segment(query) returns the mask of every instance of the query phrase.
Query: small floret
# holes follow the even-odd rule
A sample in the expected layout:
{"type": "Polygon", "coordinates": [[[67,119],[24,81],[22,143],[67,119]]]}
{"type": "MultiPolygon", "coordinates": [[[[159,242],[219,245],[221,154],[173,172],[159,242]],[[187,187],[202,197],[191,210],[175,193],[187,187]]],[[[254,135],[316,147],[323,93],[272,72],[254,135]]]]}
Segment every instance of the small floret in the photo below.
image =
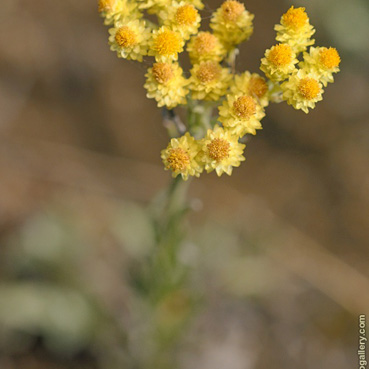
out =
{"type": "Polygon", "coordinates": [[[196,34],[200,25],[201,18],[195,6],[187,2],[182,1],[178,3],[174,2],[168,7],[164,9],[158,14],[159,18],[164,25],[171,30],[180,34],[184,40],[188,40],[192,34],[196,34]]]}
{"type": "Polygon", "coordinates": [[[199,32],[197,35],[193,36],[187,46],[187,51],[193,64],[203,61],[210,60],[214,61],[219,62],[224,58],[226,54],[226,50],[222,44],[219,40],[217,36],[209,32],[199,32]]]}
{"type": "Polygon", "coordinates": [[[104,17],[104,23],[107,25],[111,25],[119,21],[123,22],[127,22],[135,20],[141,18],[142,14],[138,11],[137,3],[129,0],[100,0],[98,4],[98,10],[102,17],[104,17]]]}
{"type": "Polygon", "coordinates": [[[281,86],[283,93],[283,99],[287,101],[288,104],[293,106],[296,109],[300,109],[307,113],[309,112],[309,109],[313,109],[318,101],[322,100],[322,94],[323,92],[322,85],[319,81],[319,78],[315,75],[311,73],[307,72],[303,70],[300,70],[291,75],[288,81],[281,84],[281,86]]]}
{"type": "Polygon", "coordinates": [[[164,62],[178,59],[178,53],[182,52],[183,50],[184,41],[180,34],[166,27],[162,27],[158,30],[153,30],[153,37],[150,46],[149,55],[155,56],[156,61],[160,61],[164,62]]]}
{"type": "Polygon", "coordinates": [[[246,134],[251,134],[255,135],[257,130],[262,128],[260,121],[265,115],[263,108],[257,102],[252,96],[240,94],[242,95],[228,95],[227,98],[219,108],[219,120],[223,125],[225,129],[235,136],[242,137],[246,134]]]}
{"type": "Polygon", "coordinates": [[[217,126],[212,130],[208,130],[205,138],[201,141],[202,149],[199,155],[199,159],[203,162],[205,169],[208,173],[215,170],[218,176],[220,176],[224,173],[231,175],[233,168],[240,166],[240,163],[246,159],[242,156],[245,145],[238,142],[238,137],[233,135],[229,132],[218,126],[217,126]]]}
{"type": "Polygon", "coordinates": [[[261,65],[260,69],[264,72],[267,77],[274,81],[280,81],[286,79],[295,69],[295,65],[298,61],[295,54],[290,46],[286,44],[279,44],[274,46],[270,49],[266,50],[265,56],[261,61],[261,65]]]}
{"type": "Polygon", "coordinates": [[[157,102],[159,108],[165,106],[169,109],[172,109],[179,105],[183,105],[187,103],[186,96],[189,92],[188,85],[190,81],[183,76],[183,72],[178,63],[166,63],[160,62],[158,63],[154,63],[153,67],[148,69],[146,76],[146,82],[144,86],[148,92],[147,93],[147,98],[154,98],[157,102]]]}
{"type": "Polygon", "coordinates": [[[319,83],[316,79],[307,77],[300,80],[298,86],[298,91],[299,93],[304,99],[309,100],[315,99],[317,97],[321,90],[319,83]]]}
{"type": "Polygon", "coordinates": [[[118,56],[130,60],[142,61],[148,50],[150,35],[150,30],[146,26],[145,21],[139,20],[135,20],[125,23],[121,21],[116,22],[115,26],[109,30],[110,35],[109,39],[109,43],[112,51],[116,51],[118,56]]]}
{"type": "Polygon", "coordinates": [[[161,151],[161,157],[163,161],[165,169],[172,171],[172,176],[176,177],[180,174],[184,180],[187,180],[189,176],[194,176],[199,177],[204,167],[198,162],[197,158],[200,148],[200,146],[196,140],[187,132],[185,135],[179,138],[172,138],[167,148],[161,151]]]}
{"type": "Polygon", "coordinates": [[[237,20],[242,14],[245,10],[245,5],[235,0],[227,0],[221,5],[221,9],[222,15],[224,20],[228,22],[236,22],[237,20]]]}
{"type": "Polygon", "coordinates": [[[338,67],[340,63],[341,60],[339,55],[336,49],[331,47],[329,48],[321,48],[319,52],[319,59],[320,63],[324,68],[328,70],[332,70],[338,67]]]}
{"type": "Polygon", "coordinates": [[[274,27],[277,32],[276,40],[282,43],[289,45],[296,54],[306,50],[308,46],[314,45],[315,40],[311,38],[315,31],[313,27],[309,22],[309,18],[303,7],[295,8],[292,6],[286,13],[282,15],[280,23],[274,27]]]}
{"type": "Polygon", "coordinates": [[[196,100],[205,100],[216,101],[226,94],[232,77],[228,68],[224,68],[214,61],[204,61],[204,62],[197,64],[191,69],[190,88],[192,94],[192,98],[196,100]]]}
{"type": "Polygon", "coordinates": [[[210,26],[213,30],[214,34],[221,40],[228,50],[232,50],[236,45],[248,39],[253,32],[253,21],[254,15],[248,12],[245,8],[244,4],[234,0],[226,0],[213,14],[210,26]]]}
{"type": "Polygon", "coordinates": [[[282,25],[295,31],[297,31],[301,29],[308,23],[309,19],[305,11],[305,8],[301,7],[295,9],[293,5],[286,13],[282,15],[281,21],[282,25]]]}

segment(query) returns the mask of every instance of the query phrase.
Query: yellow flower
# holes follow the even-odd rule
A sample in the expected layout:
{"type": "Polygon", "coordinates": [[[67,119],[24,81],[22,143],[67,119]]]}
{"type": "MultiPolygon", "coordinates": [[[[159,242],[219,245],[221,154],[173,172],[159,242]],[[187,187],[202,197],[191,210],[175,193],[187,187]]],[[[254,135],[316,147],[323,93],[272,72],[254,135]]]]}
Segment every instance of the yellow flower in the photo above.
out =
{"type": "Polygon", "coordinates": [[[226,0],[213,14],[210,26],[214,32],[228,49],[232,49],[236,45],[248,39],[253,32],[253,25],[252,23],[254,15],[248,12],[243,4],[235,0],[226,0]]]}
{"type": "Polygon", "coordinates": [[[197,157],[200,147],[197,141],[187,132],[185,135],[179,138],[172,138],[166,149],[161,151],[161,156],[166,170],[171,170],[173,178],[181,175],[184,180],[188,180],[188,176],[194,176],[199,177],[203,170],[203,166],[197,161],[197,157]]]}
{"type": "Polygon", "coordinates": [[[187,51],[191,60],[192,64],[198,63],[202,61],[211,60],[219,62],[225,58],[226,52],[225,48],[216,36],[209,32],[199,32],[197,35],[193,36],[187,45],[187,51]]]}
{"type": "Polygon", "coordinates": [[[219,177],[224,173],[231,175],[232,173],[233,167],[239,167],[241,163],[244,159],[243,152],[245,145],[238,142],[238,137],[233,135],[219,126],[215,126],[214,130],[209,129],[205,138],[201,140],[202,150],[199,155],[199,159],[204,163],[207,173],[212,172],[214,169],[219,177]]]}
{"type": "Polygon", "coordinates": [[[286,13],[282,15],[281,20],[281,24],[275,25],[275,29],[277,32],[276,40],[283,43],[288,44],[293,50],[297,54],[302,51],[305,51],[307,47],[314,44],[315,40],[310,38],[315,32],[315,31],[312,25],[310,25],[308,16],[305,11],[305,8],[301,7],[299,8],[295,8],[292,6],[286,13]]]}
{"type": "Polygon", "coordinates": [[[262,129],[260,121],[265,115],[264,111],[252,96],[240,94],[238,95],[228,95],[227,98],[219,108],[219,120],[227,131],[236,136],[241,137],[248,133],[255,135],[256,133],[256,129],[262,129]]]}
{"type": "Polygon", "coordinates": [[[316,102],[322,100],[322,94],[323,92],[322,85],[319,81],[319,77],[312,73],[307,72],[304,70],[299,70],[291,75],[288,81],[281,84],[281,86],[283,93],[283,99],[287,101],[288,104],[293,106],[296,109],[300,109],[307,113],[309,112],[309,108],[312,109],[315,107],[316,102]]]}
{"type": "Polygon", "coordinates": [[[147,55],[148,46],[150,37],[150,29],[146,28],[146,24],[145,21],[139,20],[134,20],[126,23],[121,21],[116,22],[115,27],[109,29],[109,42],[111,50],[117,52],[118,57],[124,58],[130,60],[143,61],[143,56],[147,55]]]}
{"type": "Polygon", "coordinates": [[[231,86],[231,91],[234,95],[241,94],[249,95],[255,98],[262,107],[266,107],[269,103],[268,86],[264,78],[256,73],[251,74],[250,72],[246,71],[240,75],[236,75],[233,83],[231,86]]]}
{"type": "Polygon", "coordinates": [[[261,58],[261,64],[260,68],[265,74],[268,78],[274,81],[281,81],[287,78],[295,69],[295,65],[298,61],[295,54],[290,46],[286,44],[279,44],[274,46],[270,49],[266,50],[265,54],[265,58],[261,58]]]}
{"type": "Polygon", "coordinates": [[[110,25],[118,21],[127,21],[140,18],[143,16],[138,10],[136,2],[132,2],[129,0],[99,0],[98,6],[98,10],[104,18],[104,25],[110,25]]]}
{"type": "Polygon", "coordinates": [[[184,40],[188,40],[191,34],[195,34],[200,26],[201,18],[195,6],[186,2],[182,1],[180,2],[173,2],[168,8],[163,10],[159,13],[159,17],[165,26],[169,28],[173,31],[178,32],[182,36],[184,40]]]}
{"type": "Polygon", "coordinates": [[[150,44],[149,55],[155,57],[156,61],[161,62],[165,62],[174,60],[178,60],[178,53],[181,53],[183,51],[184,41],[181,35],[164,26],[158,30],[154,30],[153,33],[152,39],[150,44]]]}
{"type": "Polygon", "coordinates": [[[325,87],[329,83],[334,82],[333,73],[339,72],[339,65],[341,60],[339,55],[336,49],[331,47],[330,48],[322,47],[312,47],[309,49],[309,53],[304,53],[304,61],[299,63],[300,67],[315,73],[319,76],[320,81],[325,87]]]}
{"type": "Polygon", "coordinates": [[[165,106],[169,109],[172,109],[180,104],[186,104],[186,96],[189,91],[187,86],[189,82],[187,79],[183,77],[183,71],[177,63],[154,63],[153,67],[148,69],[146,76],[147,80],[144,86],[148,92],[147,93],[147,98],[154,98],[157,102],[159,107],[165,106]]]}
{"type": "Polygon", "coordinates": [[[192,93],[192,98],[195,100],[203,100],[216,101],[226,94],[232,77],[228,68],[222,68],[216,61],[205,61],[195,65],[191,70],[190,85],[190,89],[192,93]]]}

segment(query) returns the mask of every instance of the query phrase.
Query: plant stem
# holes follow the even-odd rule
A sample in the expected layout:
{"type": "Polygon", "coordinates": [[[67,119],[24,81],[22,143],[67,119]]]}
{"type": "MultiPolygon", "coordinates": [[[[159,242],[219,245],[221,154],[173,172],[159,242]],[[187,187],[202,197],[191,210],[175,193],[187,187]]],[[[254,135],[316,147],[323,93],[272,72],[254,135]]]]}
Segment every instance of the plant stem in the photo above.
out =
{"type": "Polygon", "coordinates": [[[155,248],[151,260],[150,273],[149,271],[150,294],[154,300],[159,299],[169,291],[176,288],[183,283],[185,275],[185,271],[179,262],[179,251],[184,235],[183,225],[185,216],[189,208],[186,199],[186,195],[189,182],[183,181],[181,177],[177,176],[171,183],[169,187],[165,193],[158,197],[154,207],[153,221],[155,236],[155,248]]]}
{"type": "Polygon", "coordinates": [[[192,135],[196,137],[203,137],[206,133],[207,130],[212,128],[212,115],[214,107],[214,103],[211,101],[205,101],[201,102],[190,100],[187,107],[188,113],[188,122],[189,130],[192,135]]]}
{"type": "Polygon", "coordinates": [[[178,137],[182,135],[186,132],[186,127],[185,125],[177,114],[172,110],[174,109],[170,110],[166,108],[162,109],[163,122],[163,126],[167,129],[169,137],[178,137]]]}

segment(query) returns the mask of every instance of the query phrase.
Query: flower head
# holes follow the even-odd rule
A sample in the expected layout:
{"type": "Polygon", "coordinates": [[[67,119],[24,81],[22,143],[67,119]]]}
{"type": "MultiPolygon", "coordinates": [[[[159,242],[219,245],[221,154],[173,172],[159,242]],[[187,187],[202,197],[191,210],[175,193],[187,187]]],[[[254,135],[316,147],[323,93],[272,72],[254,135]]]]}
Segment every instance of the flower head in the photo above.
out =
{"type": "Polygon", "coordinates": [[[318,101],[322,100],[322,95],[323,91],[322,86],[317,75],[307,72],[304,70],[300,70],[291,75],[289,80],[281,84],[281,86],[283,93],[283,99],[287,101],[288,104],[293,106],[296,109],[300,109],[307,113],[308,113],[309,109],[313,109],[318,101]]]}
{"type": "Polygon", "coordinates": [[[188,87],[189,81],[183,76],[183,72],[178,63],[166,63],[160,62],[158,63],[154,63],[153,67],[148,69],[146,76],[146,82],[144,86],[148,92],[147,93],[147,98],[154,98],[157,102],[159,108],[165,106],[169,109],[172,109],[178,105],[182,104],[186,104],[186,96],[189,91],[188,87]]]}
{"type": "Polygon", "coordinates": [[[241,137],[248,133],[255,135],[257,130],[262,128],[260,121],[265,115],[264,111],[262,108],[252,96],[240,94],[238,95],[228,95],[227,98],[219,108],[219,120],[223,125],[226,130],[239,137],[241,137]]]}
{"type": "Polygon", "coordinates": [[[287,28],[292,30],[297,31],[301,30],[309,21],[309,19],[305,11],[305,8],[302,7],[298,8],[294,8],[294,6],[291,6],[291,7],[286,13],[282,15],[281,22],[281,24],[285,26],[287,28]]]}
{"type": "Polygon", "coordinates": [[[109,42],[112,51],[116,51],[118,56],[122,58],[140,61],[143,61],[143,56],[147,55],[148,44],[150,37],[150,30],[146,26],[145,21],[139,20],[134,20],[126,23],[120,21],[116,22],[115,26],[109,30],[110,35],[109,42]]]}
{"type": "Polygon", "coordinates": [[[203,169],[202,165],[197,161],[197,157],[200,147],[197,141],[187,132],[185,135],[179,138],[172,138],[166,149],[161,151],[161,156],[166,170],[171,170],[173,178],[181,175],[184,180],[187,180],[189,176],[194,176],[199,177],[203,169]]]}
{"type": "Polygon", "coordinates": [[[194,24],[198,18],[198,12],[194,6],[190,4],[183,4],[185,3],[181,4],[179,5],[181,6],[175,7],[175,19],[176,23],[180,26],[186,26],[194,24]]]}
{"type": "Polygon", "coordinates": [[[98,10],[102,17],[104,17],[104,22],[106,25],[110,25],[120,20],[121,21],[125,22],[137,19],[142,17],[142,14],[138,10],[137,3],[129,0],[99,0],[98,5],[98,10]]]}
{"type": "Polygon", "coordinates": [[[280,23],[274,27],[277,32],[276,40],[283,43],[288,44],[293,50],[297,54],[302,51],[305,51],[307,47],[313,45],[315,41],[311,37],[315,32],[315,31],[312,25],[310,25],[308,16],[303,7],[295,8],[292,6],[286,13],[282,15],[280,23]]]}
{"type": "Polygon", "coordinates": [[[150,44],[149,55],[155,56],[156,61],[164,62],[178,59],[178,53],[181,53],[183,50],[184,41],[181,35],[164,26],[158,30],[154,30],[152,39],[150,44]]]}
{"type": "Polygon", "coordinates": [[[321,48],[319,51],[319,61],[321,66],[327,70],[332,70],[336,68],[338,68],[339,65],[341,60],[339,55],[336,49],[331,47],[332,48],[321,48]]]}
{"type": "Polygon", "coordinates": [[[197,35],[193,36],[187,46],[187,51],[193,64],[208,60],[219,62],[224,58],[226,54],[226,50],[223,45],[220,41],[217,36],[209,32],[199,32],[197,35]]]}
{"type": "Polygon", "coordinates": [[[208,173],[215,170],[218,176],[220,176],[224,173],[231,175],[232,173],[233,167],[238,167],[245,159],[243,155],[242,156],[245,145],[238,142],[238,137],[233,135],[219,126],[215,126],[214,130],[208,130],[205,138],[201,142],[202,150],[199,155],[199,159],[204,163],[205,169],[208,173]]]}
{"type": "Polygon", "coordinates": [[[113,10],[115,5],[118,2],[115,0],[99,0],[98,5],[98,10],[100,13],[109,11],[113,10]]]}
{"type": "Polygon", "coordinates": [[[237,21],[245,10],[245,5],[235,0],[226,0],[221,6],[221,10],[223,18],[226,22],[233,22],[237,21]]]}
{"type": "Polygon", "coordinates": [[[232,49],[238,44],[248,39],[253,32],[253,25],[252,23],[254,15],[248,12],[243,4],[235,0],[226,0],[213,14],[210,25],[214,32],[228,49],[232,49]]]}
{"type": "Polygon", "coordinates": [[[169,8],[164,9],[159,13],[159,17],[162,21],[164,25],[171,29],[171,30],[179,33],[183,38],[185,40],[189,39],[190,35],[196,33],[200,25],[201,18],[195,6],[186,2],[180,1],[182,2],[173,2],[169,8]]]}
{"type": "Polygon", "coordinates": [[[219,99],[220,97],[225,95],[232,77],[231,76],[228,68],[221,67],[220,64],[214,61],[205,61],[195,65],[191,70],[190,89],[192,92],[192,98],[196,100],[208,100],[215,101],[219,99]]]}
{"type": "Polygon", "coordinates": [[[125,48],[131,47],[136,45],[138,41],[137,42],[138,35],[133,29],[128,26],[123,26],[119,28],[118,28],[116,33],[114,37],[116,42],[120,47],[125,48]]]}
{"type": "Polygon", "coordinates": [[[295,54],[290,46],[286,44],[279,44],[274,46],[270,49],[266,50],[265,57],[261,60],[261,64],[260,68],[265,74],[269,78],[274,81],[280,81],[285,79],[295,70],[295,65],[298,61],[295,54]]]}
{"type": "Polygon", "coordinates": [[[251,96],[245,95],[239,97],[234,101],[233,106],[233,110],[235,115],[240,119],[248,120],[249,119],[256,114],[256,109],[257,103],[251,96]]]}
{"type": "Polygon", "coordinates": [[[299,81],[297,88],[298,92],[304,99],[308,100],[312,100],[316,98],[321,91],[318,80],[315,79],[310,77],[305,77],[299,81]]]}

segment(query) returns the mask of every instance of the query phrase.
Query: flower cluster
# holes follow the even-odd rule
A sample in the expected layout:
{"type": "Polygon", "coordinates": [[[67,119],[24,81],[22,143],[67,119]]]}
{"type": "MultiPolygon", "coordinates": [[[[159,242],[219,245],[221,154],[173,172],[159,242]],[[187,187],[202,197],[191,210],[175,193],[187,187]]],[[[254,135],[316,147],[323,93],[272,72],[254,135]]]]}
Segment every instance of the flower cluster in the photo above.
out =
{"type": "Polygon", "coordinates": [[[300,109],[307,113],[322,98],[323,88],[333,81],[333,74],[339,71],[340,56],[335,48],[313,47],[314,41],[311,37],[315,32],[304,9],[291,7],[281,18],[280,24],[275,26],[277,44],[266,51],[260,68],[265,74],[266,78],[252,72],[235,73],[235,63],[239,44],[249,38],[253,32],[253,15],[238,0],[227,0],[211,15],[210,30],[200,31],[201,18],[200,11],[205,7],[200,0],[99,0],[99,11],[109,29],[109,43],[112,51],[116,52],[119,58],[149,63],[144,86],[147,91],[147,97],[155,100],[158,106],[171,113],[174,122],[179,120],[173,109],[181,106],[188,110],[187,132],[181,136],[179,132],[170,141],[167,148],[161,151],[161,155],[165,168],[171,171],[174,177],[181,175],[185,181],[190,176],[199,177],[202,172],[216,172],[219,177],[224,173],[231,175],[233,168],[238,167],[244,159],[245,135],[253,135],[262,128],[261,121],[270,102],[285,101],[296,109],[300,109]],[[192,65],[188,71],[184,71],[180,64],[181,55],[186,50],[192,65]],[[156,16],[156,21],[146,19],[145,13],[156,16]],[[218,115],[212,113],[215,108],[218,115]]]}
{"type": "Polygon", "coordinates": [[[310,23],[304,8],[295,8],[292,6],[281,18],[280,23],[274,27],[277,32],[276,41],[280,42],[273,46],[265,52],[265,57],[261,60],[261,64],[260,68],[273,85],[275,91],[279,91],[282,95],[280,100],[285,100],[288,104],[307,113],[314,108],[316,103],[322,99],[323,89],[330,82],[334,82],[333,73],[339,72],[340,56],[335,48],[317,47],[311,47],[316,41],[310,37],[315,33],[315,29],[310,23]],[[298,59],[302,55],[302,62],[298,59]]]}

